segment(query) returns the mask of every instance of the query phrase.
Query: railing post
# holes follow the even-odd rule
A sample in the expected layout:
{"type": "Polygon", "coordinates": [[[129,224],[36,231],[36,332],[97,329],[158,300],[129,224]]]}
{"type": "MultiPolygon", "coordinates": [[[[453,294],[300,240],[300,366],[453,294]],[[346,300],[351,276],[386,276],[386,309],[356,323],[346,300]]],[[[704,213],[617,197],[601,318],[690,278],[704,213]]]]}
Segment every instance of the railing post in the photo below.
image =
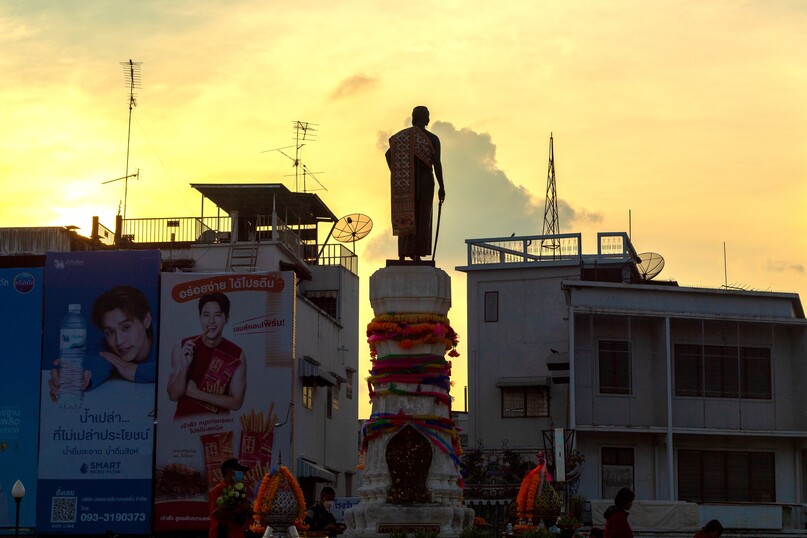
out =
{"type": "Polygon", "coordinates": [[[114,242],[115,246],[119,246],[122,235],[122,231],[123,221],[122,217],[119,213],[115,218],[115,227],[114,242]]]}
{"type": "Polygon", "coordinates": [[[276,199],[273,194],[273,202],[271,220],[271,239],[272,241],[276,240],[275,236],[277,225],[276,199]]]}
{"type": "Polygon", "coordinates": [[[231,242],[234,243],[238,241],[238,211],[237,210],[230,212],[231,242]]]}

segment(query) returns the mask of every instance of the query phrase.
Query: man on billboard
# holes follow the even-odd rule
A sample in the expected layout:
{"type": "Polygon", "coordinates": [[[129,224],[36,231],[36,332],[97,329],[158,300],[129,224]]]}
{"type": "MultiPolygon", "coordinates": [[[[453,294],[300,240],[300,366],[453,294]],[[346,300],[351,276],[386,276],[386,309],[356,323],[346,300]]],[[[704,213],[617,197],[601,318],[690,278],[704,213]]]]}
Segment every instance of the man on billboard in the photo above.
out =
{"type": "Polygon", "coordinates": [[[174,419],[203,414],[226,414],[241,408],[246,390],[246,357],[241,347],[223,337],[223,329],[229,319],[230,301],[222,292],[203,295],[199,300],[198,308],[202,334],[182,339],[172,352],[172,366],[167,388],[169,398],[177,403],[174,419]]]}
{"type": "MultiPolygon", "coordinates": [[[[88,355],[85,360],[81,389],[88,391],[98,387],[116,374],[123,379],[140,383],[154,383],[156,378],[156,360],[152,347],[153,339],[152,314],[145,294],[133,286],[119,285],[106,291],[97,297],[92,306],[91,318],[93,325],[103,333],[103,339],[97,356],[88,355]]],[[[60,381],[60,368],[52,368],[49,381],[50,397],[56,403],[60,381]]],[[[59,359],[53,365],[59,365],[59,359]]]]}

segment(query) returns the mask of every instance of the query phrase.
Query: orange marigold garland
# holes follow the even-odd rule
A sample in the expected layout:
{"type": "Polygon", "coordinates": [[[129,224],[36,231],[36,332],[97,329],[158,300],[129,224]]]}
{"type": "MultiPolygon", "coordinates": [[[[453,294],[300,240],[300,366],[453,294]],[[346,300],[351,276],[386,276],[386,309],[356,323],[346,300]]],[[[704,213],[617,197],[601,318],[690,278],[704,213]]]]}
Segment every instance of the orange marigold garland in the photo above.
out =
{"type": "Polygon", "coordinates": [[[297,481],[286,466],[281,465],[264,476],[253,504],[254,521],[249,528],[254,532],[263,533],[267,527],[263,523],[263,517],[271,513],[272,505],[280,488],[285,484],[290,487],[297,502],[298,508],[294,524],[299,530],[307,530],[308,526],[304,523],[306,512],[306,505],[303,493],[297,481]]]}
{"type": "Polygon", "coordinates": [[[368,325],[367,333],[372,359],[377,357],[376,343],[381,341],[392,340],[406,350],[418,344],[427,344],[444,343],[449,356],[454,357],[460,356],[456,349],[458,342],[458,336],[450,325],[449,319],[445,316],[426,314],[402,314],[400,315],[384,315],[375,317],[368,325]]]}
{"type": "Polygon", "coordinates": [[[551,487],[548,482],[551,482],[552,478],[548,471],[544,454],[542,452],[538,454],[538,465],[528,473],[522,481],[516,500],[517,501],[518,515],[519,519],[529,521],[533,520],[536,499],[541,493],[543,486],[551,487]]]}

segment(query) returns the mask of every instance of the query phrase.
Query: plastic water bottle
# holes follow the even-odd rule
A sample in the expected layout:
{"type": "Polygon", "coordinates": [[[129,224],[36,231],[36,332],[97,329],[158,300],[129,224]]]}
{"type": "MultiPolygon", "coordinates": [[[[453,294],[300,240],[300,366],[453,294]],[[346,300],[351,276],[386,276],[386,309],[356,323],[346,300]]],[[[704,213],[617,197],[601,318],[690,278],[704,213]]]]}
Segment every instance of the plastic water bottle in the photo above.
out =
{"type": "Polygon", "coordinates": [[[69,304],[68,313],[63,319],[60,330],[60,370],[58,396],[59,407],[68,409],[81,408],[83,404],[83,388],[82,388],[87,329],[85,321],[81,313],[81,304],[69,304]]]}

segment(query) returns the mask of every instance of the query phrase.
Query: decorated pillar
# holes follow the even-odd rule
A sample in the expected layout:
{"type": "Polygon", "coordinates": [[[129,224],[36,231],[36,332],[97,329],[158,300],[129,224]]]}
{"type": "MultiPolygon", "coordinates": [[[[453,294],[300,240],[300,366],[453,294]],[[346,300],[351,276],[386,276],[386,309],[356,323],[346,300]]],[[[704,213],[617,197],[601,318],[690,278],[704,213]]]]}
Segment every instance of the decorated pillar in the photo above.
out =
{"type": "Polygon", "coordinates": [[[439,532],[440,536],[458,536],[462,529],[472,524],[474,512],[463,504],[459,459],[460,449],[458,436],[451,414],[450,380],[451,364],[446,355],[457,356],[455,349],[457,338],[446,316],[451,304],[450,277],[443,271],[429,265],[395,265],[376,271],[370,279],[370,298],[375,317],[367,329],[373,365],[368,379],[373,411],[362,431],[362,484],[359,489],[360,503],[346,513],[347,535],[381,537],[392,533],[424,531],[439,532]]]}

